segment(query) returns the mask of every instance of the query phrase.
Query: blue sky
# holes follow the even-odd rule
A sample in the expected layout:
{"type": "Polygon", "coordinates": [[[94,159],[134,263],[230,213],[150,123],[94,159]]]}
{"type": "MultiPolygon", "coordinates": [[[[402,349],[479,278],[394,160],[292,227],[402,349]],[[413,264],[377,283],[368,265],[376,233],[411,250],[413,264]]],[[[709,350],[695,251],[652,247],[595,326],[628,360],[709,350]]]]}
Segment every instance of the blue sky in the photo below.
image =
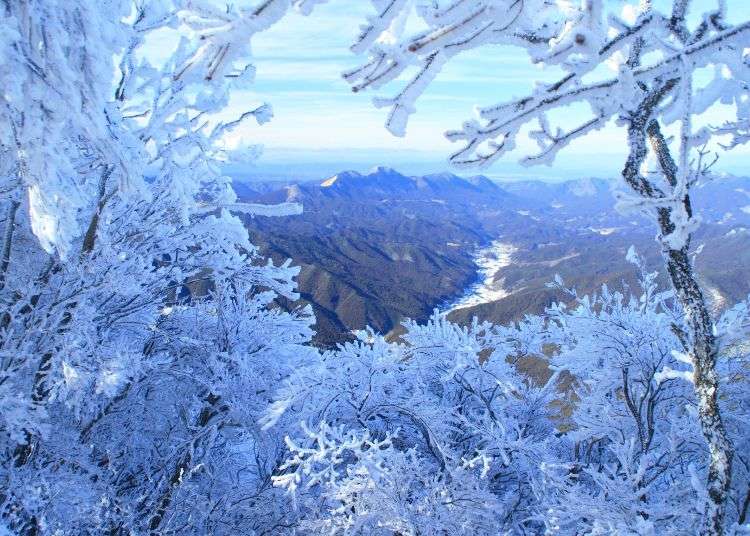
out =
{"type": "MultiPolygon", "coordinates": [[[[375,108],[370,102],[375,93],[353,94],[341,77],[341,72],[358,64],[361,59],[350,53],[349,48],[371,6],[363,0],[332,0],[307,17],[293,13],[254,40],[257,75],[253,90],[233,95],[232,106],[243,110],[249,102],[268,101],[274,107],[274,120],[261,127],[249,125],[236,132],[242,143],[262,143],[266,149],[252,174],[278,176],[325,175],[346,168],[365,169],[382,163],[414,174],[449,168],[445,160],[453,147],[443,136],[444,131],[458,126],[473,115],[474,105],[487,105],[525,94],[539,78],[554,78],[556,73],[532,66],[522,49],[499,47],[466,53],[449,64],[417,104],[417,113],[411,117],[405,138],[395,138],[383,128],[387,110],[375,108]]],[[[563,152],[552,167],[522,168],[512,154],[497,163],[485,173],[496,178],[537,177],[551,179],[581,176],[616,176],[624,159],[622,130],[610,127],[576,143],[563,152]]],[[[749,160],[747,151],[723,157],[722,169],[741,174],[749,160]]],[[[747,9],[747,0],[728,0],[730,15],[747,9]]]]}

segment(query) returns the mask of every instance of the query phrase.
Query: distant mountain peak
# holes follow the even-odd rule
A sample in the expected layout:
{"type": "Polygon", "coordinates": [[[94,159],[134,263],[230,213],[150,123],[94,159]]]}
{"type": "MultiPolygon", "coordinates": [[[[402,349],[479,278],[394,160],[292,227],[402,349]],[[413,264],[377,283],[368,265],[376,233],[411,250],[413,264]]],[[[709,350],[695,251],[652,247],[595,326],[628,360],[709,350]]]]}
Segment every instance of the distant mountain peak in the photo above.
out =
{"type": "Polygon", "coordinates": [[[483,185],[487,185],[498,186],[496,182],[492,181],[491,179],[484,175],[477,175],[471,176],[464,179],[471,184],[476,186],[483,185]]]}
{"type": "Polygon", "coordinates": [[[319,182],[299,185],[301,189],[287,193],[295,198],[322,195],[327,198],[332,197],[357,198],[361,196],[377,199],[415,199],[419,198],[432,199],[463,199],[464,195],[475,196],[487,195],[494,196],[507,196],[507,192],[496,183],[485,176],[480,175],[469,177],[463,177],[447,171],[419,176],[408,176],[388,166],[377,166],[365,173],[349,170],[340,172],[319,182]]]}
{"type": "Polygon", "coordinates": [[[424,175],[424,179],[425,178],[436,180],[450,181],[457,180],[465,180],[460,177],[452,173],[446,171],[444,172],[436,173],[424,175]]]}
{"type": "Polygon", "coordinates": [[[338,182],[349,180],[353,178],[362,178],[362,175],[355,171],[349,170],[347,171],[343,171],[321,182],[320,185],[322,187],[329,187],[333,186],[338,182]]]}
{"type": "Polygon", "coordinates": [[[293,202],[298,200],[302,198],[302,193],[300,188],[298,184],[294,184],[285,187],[286,193],[286,200],[289,202],[293,202]]]}
{"type": "Polygon", "coordinates": [[[600,194],[609,191],[610,187],[609,181],[602,179],[587,177],[565,182],[566,183],[571,194],[578,197],[592,197],[600,194]]]}
{"type": "Polygon", "coordinates": [[[382,166],[376,166],[371,169],[369,174],[370,176],[375,175],[395,175],[404,176],[396,170],[390,167],[380,165],[382,166]]]}

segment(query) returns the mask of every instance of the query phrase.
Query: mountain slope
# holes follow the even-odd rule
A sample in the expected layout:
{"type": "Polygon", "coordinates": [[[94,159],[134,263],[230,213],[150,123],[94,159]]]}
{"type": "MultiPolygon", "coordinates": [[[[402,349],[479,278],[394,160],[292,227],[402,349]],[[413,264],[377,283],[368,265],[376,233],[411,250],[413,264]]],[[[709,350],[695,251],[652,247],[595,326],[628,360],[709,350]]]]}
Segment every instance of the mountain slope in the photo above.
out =
{"type": "Polygon", "coordinates": [[[249,218],[245,220],[253,241],[278,260],[291,257],[303,269],[298,280],[303,299],[312,304],[318,316],[317,343],[327,347],[347,338],[350,331],[369,325],[382,332],[389,332],[405,317],[427,318],[434,306],[460,293],[474,279],[474,266],[469,253],[479,245],[490,240],[495,230],[482,224],[483,214],[496,211],[511,195],[486,178],[478,177],[467,180],[448,174],[419,177],[407,177],[387,168],[377,168],[370,173],[343,172],[319,182],[298,184],[273,191],[246,195],[244,199],[265,202],[297,201],[304,205],[302,216],[279,218],[249,218]]]}
{"type": "MultiPolygon", "coordinates": [[[[661,270],[661,259],[652,222],[635,215],[622,215],[615,211],[611,180],[587,179],[556,184],[528,181],[499,185],[482,176],[464,178],[445,173],[410,178],[389,168],[377,168],[370,173],[344,172],[322,180],[279,187],[241,187],[242,199],[260,202],[298,201],[304,205],[303,215],[283,218],[244,217],[253,241],[278,261],[290,258],[302,268],[298,281],[303,301],[313,305],[318,321],[316,343],[329,347],[350,337],[350,331],[369,325],[384,333],[394,330],[405,317],[424,320],[435,307],[454,302],[477,278],[473,252],[495,239],[516,246],[511,263],[494,275],[495,283],[505,289],[504,298],[451,312],[450,319],[468,323],[472,317],[503,323],[540,310],[565,296],[545,286],[558,273],[581,293],[597,292],[602,283],[617,288],[636,284],[635,268],[625,261],[625,251],[633,244],[653,269],[661,270]]],[[[750,195],[743,193],[747,179],[728,178],[698,189],[695,204],[705,220],[694,241],[695,248],[704,245],[696,260],[706,288],[718,307],[738,301],[750,291],[750,222],[750,195]]]]}

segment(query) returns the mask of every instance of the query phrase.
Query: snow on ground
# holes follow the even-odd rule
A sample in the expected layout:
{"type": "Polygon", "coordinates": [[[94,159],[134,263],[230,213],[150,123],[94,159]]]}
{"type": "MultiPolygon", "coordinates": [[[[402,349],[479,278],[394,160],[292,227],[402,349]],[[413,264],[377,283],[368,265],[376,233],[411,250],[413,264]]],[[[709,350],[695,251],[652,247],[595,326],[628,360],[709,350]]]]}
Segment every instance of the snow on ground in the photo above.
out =
{"type": "Polygon", "coordinates": [[[573,253],[554,259],[546,261],[540,261],[534,264],[538,264],[550,267],[554,267],[564,261],[580,256],[580,253],[574,252],[573,253]]]}
{"type": "Polygon", "coordinates": [[[479,281],[467,289],[465,295],[448,307],[445,312],[473,306],[498,300],[507,296],[509,292],[502,287],[502,278],[495,280],[496,274],[503,268],[510,265],[512,256],[517,248],[511,244],[495,240],[488,247],[480,249],[474,256],[474,261],[478,268],[479,281]]]}
{"type": "Polygon", "coordinates": [[[716,287],[708,286],[705,287],[708,292],[709,303],[714,313],[720,312],[726,305],[726,299],[716,287]]]}
{"type": "Polygon", "coordinates": [[[722,218],[722,219],[717,222],[718,224],[722,225],[728,223],[733,218],[733,214],[730,212],[726,212],[722,218]]]}
{"type": "Polygon", "coordinates": [[[604,236],[610,235],[618,230],[619,229],[615,227],[605,228],[599,228],[589,227],[589,230],[604,236]]]}

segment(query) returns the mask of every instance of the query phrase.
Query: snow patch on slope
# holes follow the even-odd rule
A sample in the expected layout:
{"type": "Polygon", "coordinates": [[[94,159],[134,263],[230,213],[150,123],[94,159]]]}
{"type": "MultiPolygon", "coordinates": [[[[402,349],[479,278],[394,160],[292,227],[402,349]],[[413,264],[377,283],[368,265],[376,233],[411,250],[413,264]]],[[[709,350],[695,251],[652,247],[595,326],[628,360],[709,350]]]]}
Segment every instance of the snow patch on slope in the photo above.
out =
{"type": "Polygon", "coordinates": [[[706,285],[706,289],[708,294],[708,298],[709,304],[713,312],[716,313],[720,312],[726,305],[726,299],[719,290],[718,288],[711,286],[706,285]]]}
{"type": "Polygon", "coordinates": [[[612,234],[618,230],[616,227],[600,228],[589,227],[589,230],[600,235],[605,236],[612,234]]]}
{"type": "Polygon", "coordinates": [[[590,197],[596,195],[597,191],[596,187],[591,179],[580,179],[571,185],[571,192],[574,196],[579,197],[590,197]]]}

